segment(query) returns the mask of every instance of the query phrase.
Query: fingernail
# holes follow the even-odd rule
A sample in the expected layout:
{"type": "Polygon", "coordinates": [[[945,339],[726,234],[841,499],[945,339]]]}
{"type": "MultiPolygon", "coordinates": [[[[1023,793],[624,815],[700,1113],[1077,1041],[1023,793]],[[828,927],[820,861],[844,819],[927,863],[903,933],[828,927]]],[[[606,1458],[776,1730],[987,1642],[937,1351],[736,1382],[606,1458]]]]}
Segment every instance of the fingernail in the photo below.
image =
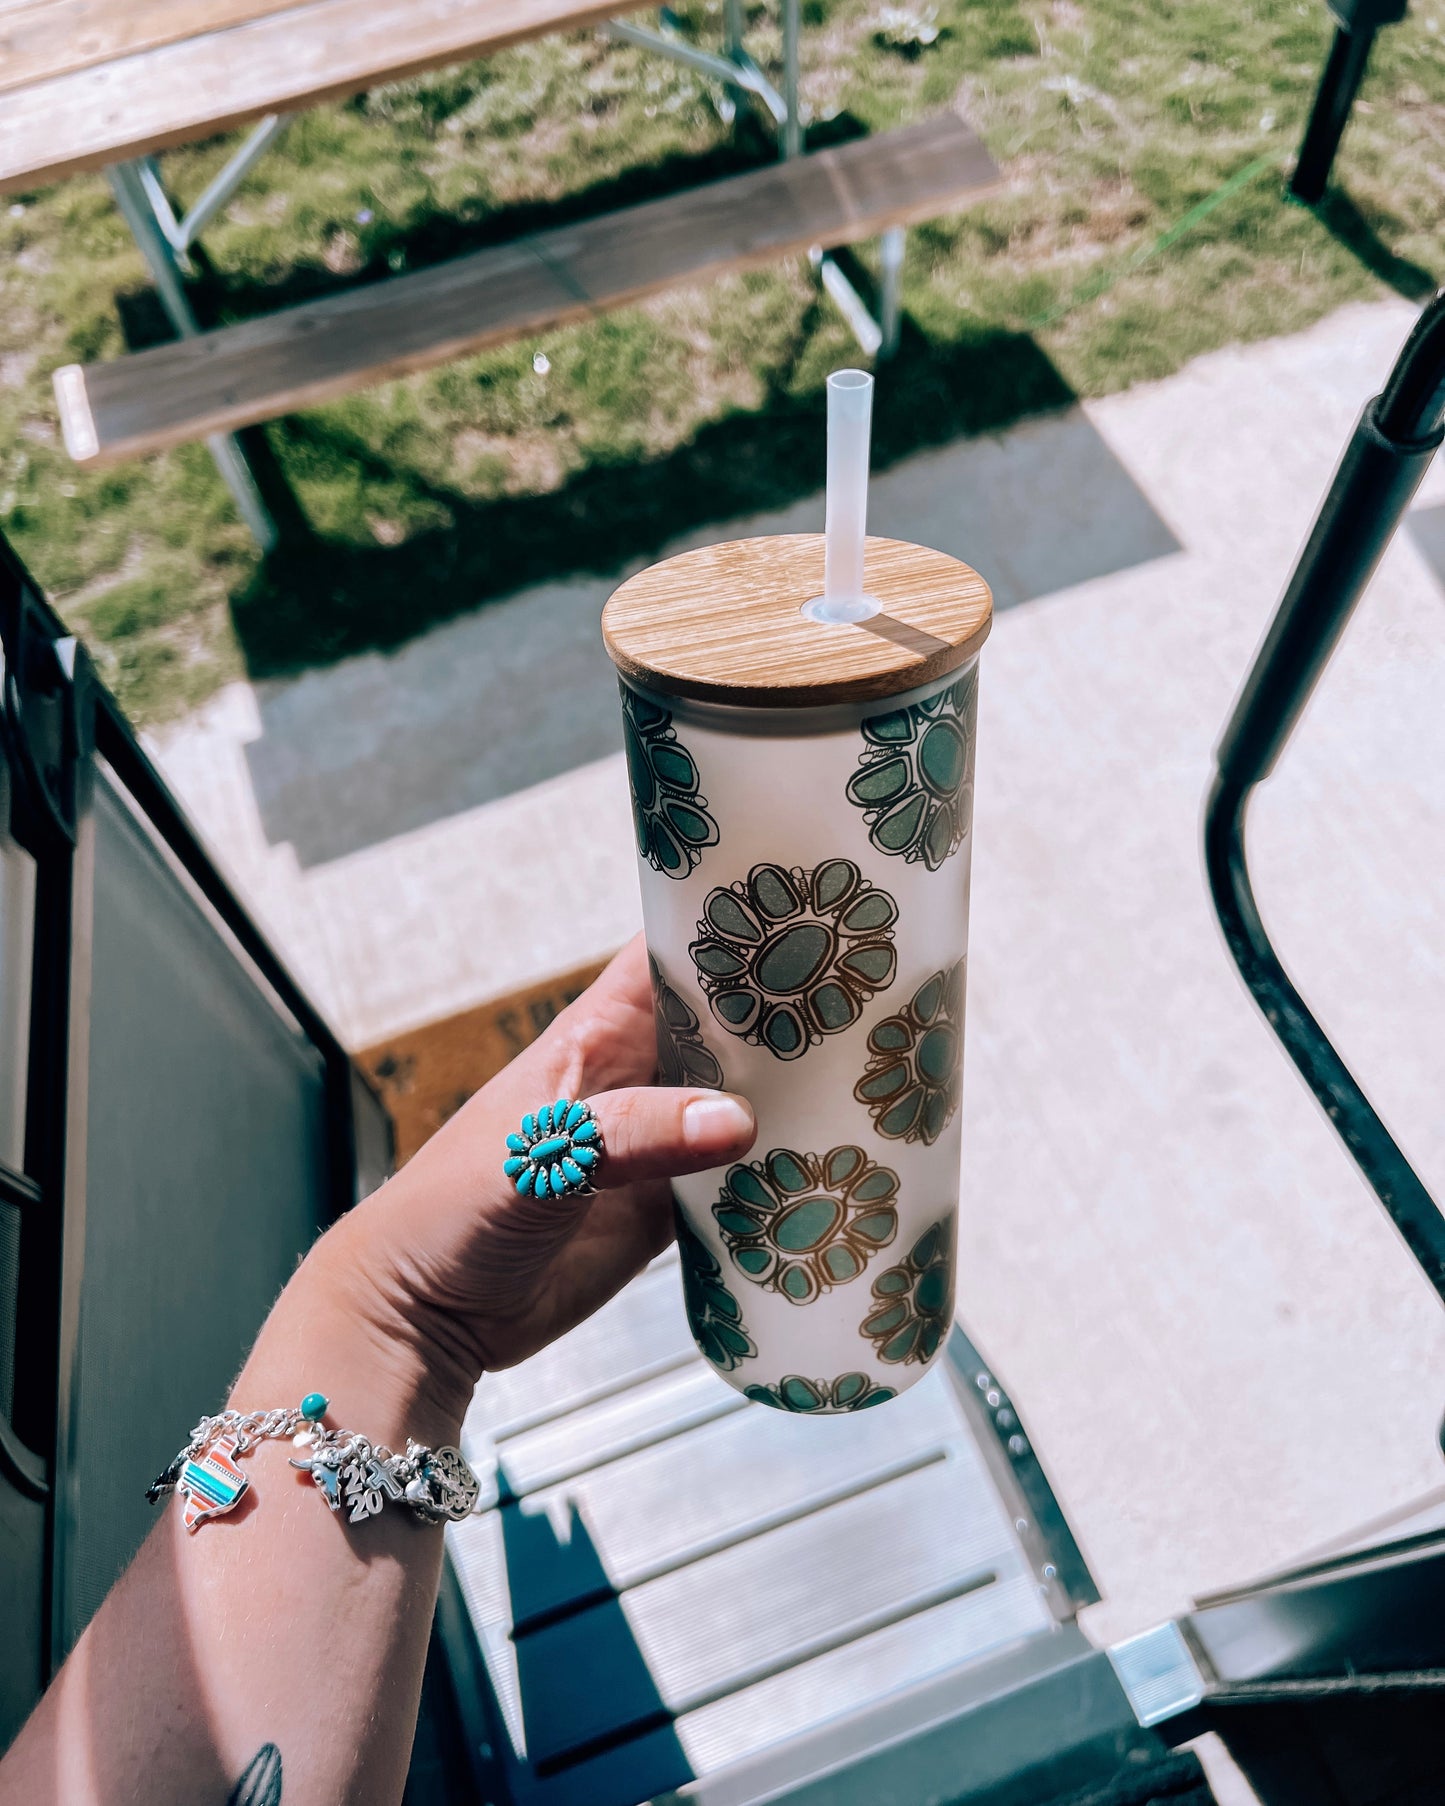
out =
{"type": "Polygon", "coordinates": [[[695,1099],[686,1106],[683,1118],[684,1140],[688,1147],[700,1151],[721,1150],[749,1140],[756,1129],[753,1112],[745,1100],[729,1094],[695,1099]]]}

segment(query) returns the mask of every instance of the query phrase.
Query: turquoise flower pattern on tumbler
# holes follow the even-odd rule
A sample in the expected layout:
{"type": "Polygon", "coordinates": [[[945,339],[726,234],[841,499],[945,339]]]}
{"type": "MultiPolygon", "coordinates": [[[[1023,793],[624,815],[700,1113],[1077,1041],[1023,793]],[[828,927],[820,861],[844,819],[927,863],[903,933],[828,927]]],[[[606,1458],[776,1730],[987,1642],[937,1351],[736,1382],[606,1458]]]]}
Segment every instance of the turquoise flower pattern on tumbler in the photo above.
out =
{"type": "Polygon", "coordinates": [[[712,1012],[729,1032],[786,1060],[797,1059],[826,1035],[841,1033],[859,1020],[864,1004],[893,981],[897,964],[892,932],[899,910],[892,895],[866,881],[853,861],[830,859],[811,871],[768,863],[754,866],[745,880],[709,892],[690,952],[712,1012]]]}
{"type": "Polygon", "coordinates": [[[508,1154],[502,1168],[520,1194],[543,1199],[592,1190],[595,1170],[603,1152],[602,1133],[589,1104],[562,1099],[524,1116],[519,1131],[507,1135],[508,1154]]]}
{"type": "Polygon", "coordinates": [[[693,757],[677,738],[670,712],[623,686],[622,693],[625,749],[637,843],[640,855],[654,870],[670,878],[683,879],[701,862],[703,849],[718,843],[718,826],[700,793],[700,777],[693,757]]]}
{"type": "Polygon", "coordinates": [[[649,954],[649,960],[659,1061],[658,1083],[663,1086],[676,1087],[692,1085],[715,1089],[724,1088],[725,1082],[721,1064],[703,1040],[697,1015],[687,1003],[667,982],[655,960],[649,954]]]}
{"type": "Polygon", "coordinates": [[[964,964],[962,960],[928,978],[901,1011],[878,1022],[868,1035],[869,1063],[853,1094],[869,1109],[879,1135],[932,1146],[957,1113],[961,1092],[964,964]]]}
{"type": "Polygon", "coordinates": [[[796,1375],[787,1375],[775,1385],[752,1384],[744,1388],[745,1396],[751,1400],[783,1411],[801,1414],[836,1414],[862,1410],[897,1397],[895,1389],[878,1385],[862,1373],[850,1372],[830,1381],[815,1381],[796,1375]]]}
{"type": "MultiPolygon", "coordinates": [[[[817,645],[799,641],[797,682],[784,691],[771,647],[791,648],[794,551],[769,542],[735,601],[744,620],[756,608],[759,632],[708,627],[691,663],[692,576],[661,583],[658,619],[633,618],[629,599],[607,617],[608,644],[618,664],[657,1057],[656,1081],[677,1096],[739,1093],[755,1115],[755,1142],[721,1165],[674,1178],[679,1270],[695,1382],[710,1373],[770,1412],[784,1440],[848,1432],[786,1425],[785,1419],[840,1417],[894,1402],[943,1360],[952,1327],[976,706],[975,657],[923,682],[883,647],[881,677],[858,677],[858,630],[817,628],[817,645]]],[[[716,566],[700,562],[712,598],[732,597],[731,554],[716,566]]],[[[976,645],[966,597],[958,619],[976,645]]],[[[919,582],[936,583],[922,553],[919,582]]],[[[939,597],[951,579],[938,565],[939,597]]]]}
{"type": "Polygon", "coordinates": [[[776,1148],[763,1160],[731,1167],[713,1212],[734,1265],[750,1280],[797,1304],[805,1304],[824,1293],[859,1276],[872,1255],[892,1242],[897,1232],[898,1174],[869,1161],[861,1147],[836,1147],[823,1156],[776,1148]]]}
{"type": "Polygon", "coordinates": [[[865,746],[858,768],[845,786],[848,799],[865,812],[871,844],[879,851],[936,870],[962,843],[970,822],[977,672],[972,670],[956,683],[927,700],[866,719],[861,728],[865,746]]]}
{"type": "Polygon", "coordinates": [[[716,1367],[729,1373],[745,1359],[756,1357],[757,1349],[743,1322],[741,1307],[722,1281],[720,1264],[708,1248],[690,1227],[680,1209],[674,1206],[685,1308],[693,1337],[702,1353],[716,1367]]]}
{"type": "Polygon", "coordinates": [[[947,1335],[953,1316],[954,1278],[949,1217],[932,1225],[918,1240],[901,1263],[883,1272],[872,1286],[876,1307],[861,1325],[861,1333],[873,1340],[878,1359],[893,1364],[930,1362],[947,1335]]]}

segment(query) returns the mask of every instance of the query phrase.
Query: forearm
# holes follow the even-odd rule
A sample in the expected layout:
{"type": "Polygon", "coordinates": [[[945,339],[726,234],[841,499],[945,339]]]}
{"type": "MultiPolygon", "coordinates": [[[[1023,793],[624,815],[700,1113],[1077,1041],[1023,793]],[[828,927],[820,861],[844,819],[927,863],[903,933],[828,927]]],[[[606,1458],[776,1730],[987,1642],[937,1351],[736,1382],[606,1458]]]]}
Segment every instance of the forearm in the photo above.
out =
{"type": "MultiPolygon", "coordinates": [[[[671,1232],[670,1178],[742,1157],[757,1131],[747,1103],[700,1088],[651,1089],[655,1055],[652,989],[640,939],[516,1061],[473,1098],[386,1187],[348,1214],[317,1246],[278,1302],[229,1401],[240,1412],[296,1407],[313,1390],[330,1399],[327,1424],[401,1451],[410,1437],[434,1446],[453,1443],[479,1372],[523,1360],[596,1309],[664,1245],[671,1232]],[[597,1195],[525,1196],[503,1167],[508,1135],[531,1110],[586,1097],[603,1132],[597,1195]]],[[[99,1613],[0,1771],[0,1804],[195,1806],[297,1806],[394,1806],[402,1793],[442,1552],[442,1532],[394,1505],[359,1525],[328,1509],[308,1476],[288,1466],[289,1442],[263,1441],[240,1460],[252,1487],[234,1510],[187,1533],[174,1503],[99,1613]],[[260,1752],[279,1752],[281,1789],[272,1755],[236,1790],[260,1752]]]]}
{"type": "MultiPolygon", "coordinates": [[[[235,1512],[186,1531],[179,1501],[170,1502],[129,1572],[106,1601],[0,1771],[0,1798],[104,1806],[121,1799],[192,1806],[227,1800],[261,1748],[278,1750],[284,1792],[255,1792],[256,1802],[395,1806],[403,1788],[442,1553],[442,1530],[395,1506],[356,1526],[329,1510],[307,1475],[289,1466],[290,1441],[262,1441],[240,1461],[251,1487],[235,1512]]],[[[452,1374],[440,1385],[419,1350],[381,1330],[334,1288],[304,1269],[277,1304],[229,1400],[240,1411],[292,1405],[313,1389],[331,1400],[326,1421],[400,1450],[410,1436],[433,1445],[456,1442],[466,1395],[452,1374]]]]}

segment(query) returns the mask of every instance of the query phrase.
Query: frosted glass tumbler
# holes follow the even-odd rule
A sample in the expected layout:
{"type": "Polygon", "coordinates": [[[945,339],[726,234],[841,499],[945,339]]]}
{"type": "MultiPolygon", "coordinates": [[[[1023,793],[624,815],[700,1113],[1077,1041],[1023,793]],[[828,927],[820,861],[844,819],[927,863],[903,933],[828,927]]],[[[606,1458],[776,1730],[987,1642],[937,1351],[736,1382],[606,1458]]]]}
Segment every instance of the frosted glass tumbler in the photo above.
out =
{"type": "Polygon", "coordinates": [[[783,1410],[825,1415],[881,1405],[918,1380],[944,1348],[953,1312],[978,651],[992,619],[988,585],[962,562],[900,542],[868,540],[867,583],[884,612],[864,623],[818,624],[798,612],[822,586],[822,536],[785,536],[717,545],[651,566],[617,590],[604,613],[604,635],[618,670],[663,1083],[730,1088],[752,1101],[760,1133],[748,1160],[676,1181],[678,1235],[690,1329],[707,1360],[747,1397],[783,1410]]]}

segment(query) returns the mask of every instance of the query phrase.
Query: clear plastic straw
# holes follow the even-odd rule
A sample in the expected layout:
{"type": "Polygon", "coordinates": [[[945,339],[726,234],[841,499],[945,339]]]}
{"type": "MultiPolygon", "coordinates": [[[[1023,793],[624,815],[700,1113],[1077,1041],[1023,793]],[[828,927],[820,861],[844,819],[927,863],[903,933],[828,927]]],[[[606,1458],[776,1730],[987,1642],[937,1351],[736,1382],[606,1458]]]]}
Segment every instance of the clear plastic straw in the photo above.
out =
{"type": "Polygon", "coordinates": [[[880,612],[880,604],[864,590],[864,567],[873,377],[864,371],[850,369],[833,372],[827,380],[827,467],[824,593],[804,605],[805,614],[821,622],[843,623],[862,621],[880,612]]]}

